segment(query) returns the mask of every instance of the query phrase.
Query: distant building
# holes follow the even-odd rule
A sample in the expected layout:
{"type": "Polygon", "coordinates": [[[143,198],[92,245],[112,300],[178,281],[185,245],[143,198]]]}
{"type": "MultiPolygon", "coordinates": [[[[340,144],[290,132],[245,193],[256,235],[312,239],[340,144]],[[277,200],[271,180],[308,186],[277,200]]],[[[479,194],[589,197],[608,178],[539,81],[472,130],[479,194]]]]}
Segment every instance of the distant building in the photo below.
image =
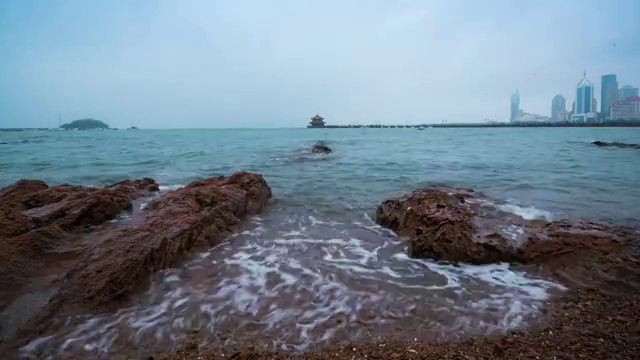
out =
{"type": "Polygon", "coordinates": [[[562,110],[560,110],[557,114],[557,120],[552,120],[554,121],[567,122],[571,119],[571,112],[568,111],[564,109],[562,110]]]}
{"type": "Polygon", "coordinates": [[[520,110],[518,116],[516,120],[511,122],[522,124],[529,123],[529,124],[534,123],[548,122],[550,121],[550,117],[537,114],[524,112],[523,110],[520,110]]]}
{"type": "Polygon", "coordinates": [[[560,116],[561,111],[562,112],[566,112],[566,102],[565,98],[561,95],[557,95],[552,99],[551,110],[551,121],[563,121],[560,116]]]}
{"type": "Polygon", "coordinates": [[[591,112],[596,113],[597,113],[597,107],[598,103],[595,97],[594,97],[592,101],[591,112]]]}
{"type": "Polygon", "coordinates": [[[639,96],[639,93],[638,88],[634,88],[634,87],[630,85],[626,85],[619,89],[618,94],[618,100],[624,100],[628,98],[629,97],[635,96],[639,96]]]}
{"type": "Polygon", "coordinates": [[[515,93],[511,95],[510,104],[510,121],[513,122],[519,121],[518,120],[520,109],[520,97],[519,92],[517,89],[515,93]]]}
{"type": "Polygon", "coordinates": [[[574,113],[572,116],[571,121],[578,122],[595,122],[597,119],[596,111],[594,111],[594,88],[593,83],[586,79],[586,70],[582,77],[584,78],[576,85],[576,97],[574,113]]]}
{"type": "Polygon", "coordinates": [[[618,101],[618,84],[617,79],[615,74],[610,74],[601,76],[601,99],[600,104],[601,108],[601,112],[605,118],[609,117],[611,107],[618,101]]]}
{"type": "Polygon", "coordinates": [[[640,120],[640,97],[636,96],[632,96],[625,99],[617,101],[611,108],[610,116],[611,120],[640,120]]]}
{"type": "Polygon", "coordinates": [[[318,115],[315,115],[315,116],[311,118],[311,121],[307,127],[310,128],[321,128],[325,126],[324,118],[318,115]]]}

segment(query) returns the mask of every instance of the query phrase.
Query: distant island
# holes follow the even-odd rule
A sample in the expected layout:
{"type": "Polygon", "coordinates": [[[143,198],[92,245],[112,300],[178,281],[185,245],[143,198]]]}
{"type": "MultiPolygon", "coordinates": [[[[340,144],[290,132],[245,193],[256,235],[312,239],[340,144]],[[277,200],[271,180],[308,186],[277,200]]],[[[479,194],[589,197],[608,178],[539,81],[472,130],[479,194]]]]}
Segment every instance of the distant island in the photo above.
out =
{"type": "Polygon", "coordinates": [[[76,120],[69,123],[61,125],[60,128],[67,130],[76,129],[81,130],[104,129],[109,129],[109,125],[108,125],[101,121],[93,119],[83,119],[79,120],[76,120]]]}

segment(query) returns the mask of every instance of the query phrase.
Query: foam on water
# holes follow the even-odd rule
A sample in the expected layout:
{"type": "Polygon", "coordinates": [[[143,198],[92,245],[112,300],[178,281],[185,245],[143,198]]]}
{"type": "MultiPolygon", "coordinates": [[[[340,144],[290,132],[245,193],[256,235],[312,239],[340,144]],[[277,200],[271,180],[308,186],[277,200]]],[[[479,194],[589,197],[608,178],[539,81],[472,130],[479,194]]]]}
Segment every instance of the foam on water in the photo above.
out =
{"type": "Polygon", "coordinates": [[[402,240],[389,231],[373,223],[366,214],[341,221],[315,213],[275,209],[263,218],[255,218],[247,227],[216,247],[193,255],[180,267],[159,272],[145,293],[137,297],[131,305],[114,313],[68,319],[68,326],[61,332],[36,339],[22,349],[24,355],[96,352],[106,354],[129,348],[135,343],[144,343],[150,351],[166,351],[177,345],[194,329],[199,329],[209,341],[221,346],[250,344],[270,349],[303,350],[335,340],[365,341],[388,335],[407,340],[476,334],[491,334],[522,326],[538,311],[551,292],[563,287],[545,280],[532,278],[503,264],[479,266],[449,264],[409,258],[402,240]]]}
{"type": "Polygon", "coordinates": [[[503,204],[497,206],[498,209],[503,211],[512,213],[522,217],[527,220],[533,220],[537,219],[552,220],[552,214],[548,211],[544,210],[531,206],[521,206],[513,204],[503,204]]]}
{"type": "Polygon", "coordinates": [[[163,192],[172,190],[176,190],[185,186],[184,184],[175,184],[171,185],[159,185],[159,190],[163,192]]]}

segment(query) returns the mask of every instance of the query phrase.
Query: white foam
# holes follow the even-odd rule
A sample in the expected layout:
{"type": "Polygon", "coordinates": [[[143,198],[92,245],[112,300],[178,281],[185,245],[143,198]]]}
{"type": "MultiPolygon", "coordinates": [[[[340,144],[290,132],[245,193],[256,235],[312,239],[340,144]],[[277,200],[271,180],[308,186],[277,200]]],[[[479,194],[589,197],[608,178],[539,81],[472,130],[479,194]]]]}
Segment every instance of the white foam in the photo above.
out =
{"type": "MultiPolygon", "coordinates": [[[[382,230],[365,216],[358,222],[346,224],[309,215],[279,220],[252,218],[250,226],[214,248],[193,254],[192,259],[179,267],[160,272],[140,301],[115,313],[86,319],[65,329],[65,333],[36,339],[22,349],[25,354],[52,353],[52,346],[61,352],[80,349],[107,354],[117,343],[132,338],[139,342],[159,345],[179,341],[194,324],[215,333],[222,327],[259,326],[260,337],[271,339],[272,346],[303,351],[314,345],[330,340],[340,329],[359,320],[362,311],[375,314],[369,321],[379,326],[393,326],[396,320],[409,321],[415,318],[415,311],[428,307],[428,311],[440,315],[430,319],[420,319],[420,326],[447,334],[462,332],[494,332],[522,326],[527,317],[536,313],[552,291],[563,287],[548,281],[530,278],[525,273],[513,270],[506,264],[456,266],[408,257],[401,240],[382,230]],[[365,239],[349,234],[363,234],[362,229],[371,230],[365,239]],[[346,320],[338,324],[334,321],[337,315],[346,320]]],[[[358,336],[357,329],[349,328],[353,336],[358,336]]]]}
{"type": "Polygon", "coordinates": [[[521,206],[513,204],[504,204],[502,205],[498,205],[497,208],[503,211],[512,213],[522,217],[527,220],[533,220],[538,219],[551,220],[552,216],[551,212],[544,210],[531,206],[521,206]]]}
{"type": "Polygon", "coordinates": [[[159,185],[159,190],[163,192],[167,191],[176,190],[181,188],[185,186],[184,184],[175,184],[173,185],[159,185]]]}

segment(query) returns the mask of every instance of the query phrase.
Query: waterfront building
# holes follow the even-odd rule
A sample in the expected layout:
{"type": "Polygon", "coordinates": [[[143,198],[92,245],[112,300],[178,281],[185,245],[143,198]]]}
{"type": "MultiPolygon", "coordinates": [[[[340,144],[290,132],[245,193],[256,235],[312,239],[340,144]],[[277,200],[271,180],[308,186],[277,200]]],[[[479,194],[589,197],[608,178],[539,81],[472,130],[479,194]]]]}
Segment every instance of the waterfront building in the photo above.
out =
{"type": "Polygon", "coordinates": [[[511,95],[510,104],[510,122],[514,122],[518,121],[518,119],[520,111],[520,99],[519,90],[518,92],[517,88],[515,93],[511,95]]]}
{"type": "Polygon", "coordinates": [[[557,95],[552,99],[551,110],[551,121],[563,121],[560,116],[561,112],[566,112],[566,102],[565,98],[561,95],[557,95]]]}
{"type": "Polygon", "coordinates": [[[321,128],[325,126],[324,118],[320,116],[318,114],[311,118],[311,121],[307,127],[310,128],[321,128]]]}
{"type": "Polygon", "coordinates": [[[636,96],[630,96],[623,100],[617,101],[611,108],[610,116],[611,120],[640,120],[640,97],[636,96]]]}
{"type": "Polygon", "coordinates": [[[550,122],[551,118],[549,116],[545,116],[533,113],[528,113],[521,109],[519,109],[518,113],[515,119],[510,123],[517,124],[527,124],[546,123],[550,122]]]}
{"type": "Polygon", "coordinates": [[[619,92],[617,79],[615,74],[610,74],[601,76],[601,99],[600,103],[602,116],[608,119],[611,107],[618,101],[618,96],[619,92]]]}
{"type": "Polygon", "coordinates": [[[629,97],[635,96],[639,96],[639,92],[638,88],[634,88],[634,87],[630,85],[626,85],[619,89],[618,96],[618,100],[624,100],[628,98],[629,97]]]}
{"type": "Polygon", "coordinates": [[[583,75],[583,79],[576,85],[576,97],[574,113],[572,116],[571,120],[575,122],[594,122],[598,119],[593,107],[595,103],[594,100],[594,88],[593,83],[586,79],[586,70],[583,75]]]}

